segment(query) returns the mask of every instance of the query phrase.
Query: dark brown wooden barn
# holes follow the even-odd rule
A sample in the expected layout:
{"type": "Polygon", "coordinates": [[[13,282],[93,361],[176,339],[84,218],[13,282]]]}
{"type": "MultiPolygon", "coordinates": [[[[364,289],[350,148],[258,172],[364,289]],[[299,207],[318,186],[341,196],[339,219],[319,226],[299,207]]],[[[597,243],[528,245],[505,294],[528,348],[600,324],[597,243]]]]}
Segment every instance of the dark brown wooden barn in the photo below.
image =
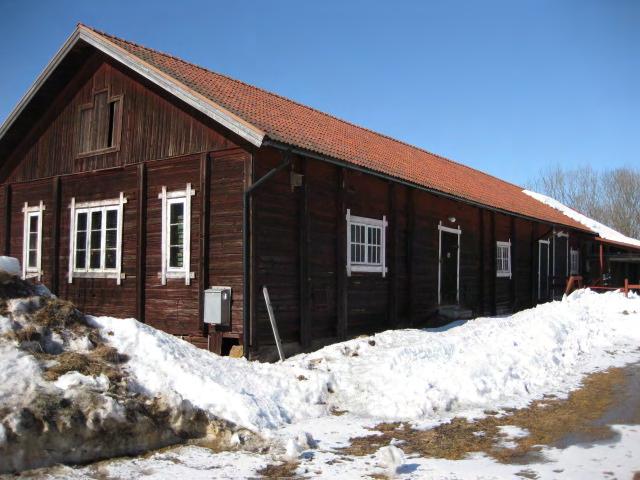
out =
{"type": "Polygon", "coordinates": [[[398,326],[419,325],[449,317],[505,313],[531,306],[563,293],[569,274],[600,276],[595,235],[581,224],[522,193],[521,188],[459,164],[181,60],[79,25],[0,129],[0,252],[23,259],[23,274],[45,284],[89,313],[135,318],[223,355],[238,344],[250,358],[272,358],[274,341],[260,287],[267,285],[282,339],[288,351],[307,349],[335,340],[398,326]],[[231,287],[231,324],[220,326],[203,322],[204,290],[213,285],[231,287]]]}

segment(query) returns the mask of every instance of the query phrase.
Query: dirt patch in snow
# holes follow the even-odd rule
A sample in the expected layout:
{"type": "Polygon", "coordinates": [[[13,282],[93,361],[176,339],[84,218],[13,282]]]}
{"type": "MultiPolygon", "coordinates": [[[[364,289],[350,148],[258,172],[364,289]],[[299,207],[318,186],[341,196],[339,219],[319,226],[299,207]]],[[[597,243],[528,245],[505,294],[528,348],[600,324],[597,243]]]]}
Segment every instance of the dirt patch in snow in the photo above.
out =
{"type": "Polygon", "coordinates": [[[351,445],[341,450],[344,454],[357,456],[370,455],[391,442],[400,442],[405,453],[429,457],[459,460],[474,452],[483,452],[502,463],[526,464],[535,461],[545,461],[540,452],[543,446],[564,447],[571,444],[597,442],[616,439],[617,434],[610,426],[615,423],[640,424],[640,365],[632,365],[622,368],[614,368],[592,374],[585,378],[581,388],[573,391],[564,399],[549,397],[532,403],[526,408],[505,410],[500,415],[496,412],[485,412],[488,416],[473,421],[458,417],[449,422],[427,430],[419,430],[402,423],[384,423],[372,428],[372,435],[351,439],[351,445]],[[622,413],[624,409],[624,422],[620,422],[622,413]],[[509,430],[517,432],[513,436],[509,430]]]}
{"type": "Polygon", "coordinates": [[[292,479],[303,478],[296,475],[296,471],[299,465],[299,462],[282,462],[280,463],[270,464],[257,471],[256,473],[260,478],[273,479],[292,479]]]}

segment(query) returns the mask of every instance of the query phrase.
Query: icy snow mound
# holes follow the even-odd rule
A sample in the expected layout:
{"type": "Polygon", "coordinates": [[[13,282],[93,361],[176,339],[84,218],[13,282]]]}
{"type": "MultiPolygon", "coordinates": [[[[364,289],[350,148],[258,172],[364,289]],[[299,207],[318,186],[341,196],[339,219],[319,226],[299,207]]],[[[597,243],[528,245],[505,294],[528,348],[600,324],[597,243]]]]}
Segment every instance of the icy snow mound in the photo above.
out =
{"type": "Polygon", "coordinates": [[[107,345],[97,329],[87,324],[86,317],[71,304],[50,296],[41,296],[41,289],[15,276],[0,279],[0,411],[0,474],[47,466],[58,463],[84,463],[109,457],[135,454],[196,438],[203,438],[210,432],[234,433],[224,423],[210,419],[204,412],[185,401],[168,403],[161,395],[151,398],[128,391],[125,357],[107,345]]]}
{"type": "Polygon", "coordinates": [[[0,271],[5,272],[10,275],[17,276],[21,275],[21,267],[19,262],[16,258],[4,256],[0,256],[0,271]]]}
{"type": "Polygon", "coordinates": [[[91,320],[104,331],[112,332],[108,336],[110,344],[129,357],[128,368],[135,385],[130,386],[149,396],[161,394],[178,402],[184,399],[214,416],[255,431],[273,428],[308,417],[314,417],[326,413],[327,375],[320,372],[313,374],[298,366],[286,364],[263,364],[235,358],[221,357],[195,347],[187,342],[132,319],[119,319],[107,317],[95,317],[91,320]]]}
{"type": "Polygon", "coordinates": [[[640,247],[640,240],[629,237],[609,227],[574,210],[554,199],[545,195],[535,192],[527,190],[523,190],[524,193],[545,204],[560,211],[567,216],[580,223],[590,229],[601,237],[608,240],[625,243],[640,247]]]}
{"type": "Polygon", "coordinates": [[[332,407],[362,416],[391,420],[430,419],[451,412],[488,409],[497,406],[523,406],[533,399],[551,392],[562,393],[572,386],[577,386],[583,374],[595,368],[604,368],[636,359],[640,333],[640,300],[636,295],[628,298],[617,292],[599,294],[581,289],[562,301],[545,304],[505,318],[480,318],[440,329],[387,331],[372,337],[358,339],[326,347],[316,352],[291,358],[287,363],[332,374],[334,393],[331,399],[332,407]]]}

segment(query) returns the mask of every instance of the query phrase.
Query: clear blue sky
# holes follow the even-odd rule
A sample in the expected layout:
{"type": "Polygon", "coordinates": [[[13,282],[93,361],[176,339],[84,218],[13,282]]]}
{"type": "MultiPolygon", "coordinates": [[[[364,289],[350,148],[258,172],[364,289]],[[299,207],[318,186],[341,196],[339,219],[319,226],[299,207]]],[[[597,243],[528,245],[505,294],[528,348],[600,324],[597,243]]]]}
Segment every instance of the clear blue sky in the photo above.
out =
{"type": "Polygon", "coordinates": [[[79,21],[122,37],[170,53],[272,91],[522,185],[546,165],[640,166],[640,0],[506,0],[417,2],[313,1],[124,1],[54,1],[0,0],[0,116],[3,120],[79,21]]]}

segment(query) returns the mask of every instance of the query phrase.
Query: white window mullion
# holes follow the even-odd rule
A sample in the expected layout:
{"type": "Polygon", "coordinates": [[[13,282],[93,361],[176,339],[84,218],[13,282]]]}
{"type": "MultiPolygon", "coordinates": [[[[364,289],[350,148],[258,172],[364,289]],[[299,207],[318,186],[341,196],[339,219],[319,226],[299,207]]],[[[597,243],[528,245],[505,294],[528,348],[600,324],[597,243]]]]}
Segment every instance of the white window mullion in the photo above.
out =
{"type": "Polygon", "coordinates": [[[120,285],[122,280],[122,242],[124,215],[124,204],[127,203],[127,199],[124,197],[124,193],[120,191],[120,195],[119,202],[117,211],[116,252],[116,279],[117,285],[120,285]]]}
{"type": "Polygon", "coordinates": [[[104,271],[106,267],[106,231],[107,209],[104,207],[98,210],[101,212],[101,227],[100,250],[100,270],[104,271]]]}
{"type": "Polygon", "coordinates": [[[22,210],[23,212],[23,250],[22,273],[22,279],[25,279],[27,274],[27,267],[29,251],[29,224],[28,226],[29,218],[29,211],[28,202],[25,202],[22,210]]]}
{"type": "Polygon", "coordinates": [[[347,227],[347,259],[346,268],[347,276],[351,277],[351,266],[352,262],[351,251],[352,240],[351,235],[351,220],[350,209],[347,209],[346,217],[347,227]]]}
{"type": "Polygon", "coordinates": [[[186,183],[185,196],[184,220],[183,242],[183,265],[185,272],[185,285],[190,285],[191,276],[190,267],[190,248],[191,242],[190,238],[191,228],[191,196],[195,194],[191,187],[191,183],[186,183]]]}
{"type": "Polygon", "coordinates": [[[386,250],[384,247],[386,244],[386,233],[387,223],[386,216],[383,216],[381,232],[380,231],[381,239],[379,250],[380,259],[382,266],[382,278],[386,277],[387,268],[386,267],[386,250]]]}
{"type": "Polygon", "coordinates": [[[37,280],[41,282],[42,272],[42,241],[43,233],[42,229],[43,225],[43,214],[45,207],[43,201],[39,201],[38,222],[37,249],[36,253],[37,275],[37,280]]]}
{"type": "Polygon", "coordinates": [[[76,253],[75,249],[76,229],[76,216],[75,201],[75,197],[72,197],[69,208],[70,210],[70,243],[68,271],[68,283],[72,283],[73,279],[73,274],[75,266],[75,261],[76,253]]]}
{"type": "Polygon", "coordinates": [[[168,226],[167,215],[168,217],[167,200],[167,193],[166,186],[163,186],[159,198],[161,202],[162,217],[161,222],[161,255],[162,259],[161,264],[161,284],[166,286],[167,280],[167,268],[169,260],[169,253],[167,247],[168,231],[167,233],[168,226]]]}

